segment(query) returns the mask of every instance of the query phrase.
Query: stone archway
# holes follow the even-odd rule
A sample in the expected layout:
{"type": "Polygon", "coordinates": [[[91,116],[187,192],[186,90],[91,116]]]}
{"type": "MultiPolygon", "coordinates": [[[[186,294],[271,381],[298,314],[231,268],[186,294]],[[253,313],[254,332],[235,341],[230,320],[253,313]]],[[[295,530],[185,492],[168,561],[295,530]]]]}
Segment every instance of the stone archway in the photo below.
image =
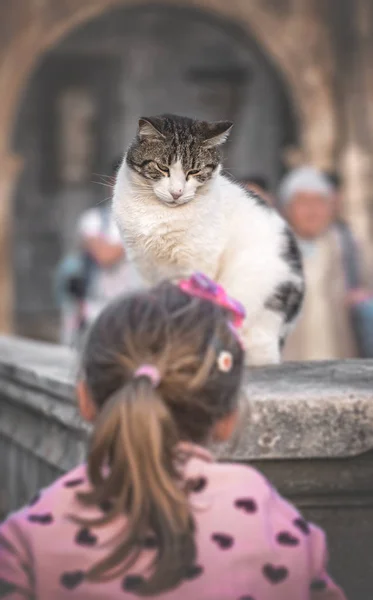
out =
{"type": "MultiPolygon", "coordinates": [[[[282,10],[280,14],[271,2],[266,9],[262,0],[254,0],[248,4],[245,0],[234,0],[228,4],[223,0],[208,0],[203,3],[203,10],[237,23],[259,42],[275,63],[287,82],[298,114],[301,127],[300,132],[304,154],[309,161],[324,167],[331,166],[334,157],[335,129],[331,79],[332,73],[332,60],[323,26],[310,0],[281,0],[282,10]]],[[[11,229],[10,206],[14,186],[23,161],[12,153],[10,142],[20,100],[24,86],[38,58],[73,28],[115,6],[153,4],[147,0],[81,0],[78,5],[74,0],[62,0],[58,8],[51,0],[35,5],[34,12],[24,15],[21,0],[15,1],[11,9],[20,22],[13,22],[12,41],[2,49],[3,62],[0,68],[0,92],[2,99],[0,110],[0,157],[1,165],[0,188],[0,282],[2,293],[0,301],[0,331],[11,330],[12,283],[9,250],[9,238],[11,229]]],[[[186,6],[182,0],[164,0],[163,4],[169,3],[173,6],[186,6]]],[[[187,7],[202,10],[199,1],[188,2],[187,7]]]]}

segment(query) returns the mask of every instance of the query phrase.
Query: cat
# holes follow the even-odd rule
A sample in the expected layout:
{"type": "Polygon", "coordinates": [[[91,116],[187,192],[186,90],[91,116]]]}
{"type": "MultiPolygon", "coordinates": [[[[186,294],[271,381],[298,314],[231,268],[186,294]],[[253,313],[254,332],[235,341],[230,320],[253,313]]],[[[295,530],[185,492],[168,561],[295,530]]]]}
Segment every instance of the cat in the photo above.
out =
{"type": "Polygon", "coordinates": [[[223,286],[228,294],[238,299],[246,308],[246,317],[241,333],[245,347],[248,365],[276,364],[280,362],[282,348],[300,310],[304,293],[304,281],[301,257],[294,235],[277,211],[266,204],[258,195],[251,193],[222,173],[222,146],[229,134],[233,124],[225,121],[208,122],[172,115],[140,118],[136,137],[128,149],[117,175],[113,198],[113,210],[128,253],[133,259],[145,282],[152,285],[165,278],[187,276],[196,271],[202,272],[223,286]]]}

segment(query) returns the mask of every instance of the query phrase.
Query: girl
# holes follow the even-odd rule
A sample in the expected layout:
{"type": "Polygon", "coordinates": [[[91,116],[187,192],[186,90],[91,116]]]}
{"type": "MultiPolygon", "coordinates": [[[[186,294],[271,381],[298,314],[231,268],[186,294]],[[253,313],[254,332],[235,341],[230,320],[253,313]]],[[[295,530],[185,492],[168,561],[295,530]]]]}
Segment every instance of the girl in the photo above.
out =
{"type": "Polygon", "coordinates": [[[86,420],[96,422],[87,464],[79,466],[39,494],[27,507],[9,517],[0,529],[0,597],[9,600],[36,598],[42,600],[134,599],[145,596],[170,600],[342,600],[346,597],[327,575],[325,537],[321,530],[306,522],[295,508],[282,499],[261,474],[246,465],[216,463],[205,446],[208,441],[227,441],[235,429],[238,412],[238,395],[245,357],[235,328],[244,318],[240,305],[226,296],[223,290],[199,274],[177,284],[165,283],[152,290],[116,301],[103,311],[89,334],[82,361],[82,376],[77,388],[81,413],[86,420]]]}

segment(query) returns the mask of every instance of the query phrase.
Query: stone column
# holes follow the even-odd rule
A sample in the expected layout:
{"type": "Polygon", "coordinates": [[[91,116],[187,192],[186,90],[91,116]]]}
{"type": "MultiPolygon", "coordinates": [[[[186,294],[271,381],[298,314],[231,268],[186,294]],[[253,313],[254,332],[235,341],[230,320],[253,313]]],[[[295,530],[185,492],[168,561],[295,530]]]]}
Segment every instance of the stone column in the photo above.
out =
{"type": "Polygon", "coordinates": [[[10,151],[12,134],[21,93],[33,66],[41,53],[58,41],[69,29],[105,10],[109,6],[119,4],[122,0],[81,0],[77,2],[69,2],[61,12],[52,1],[32,2],[24,0],[12,0],[11,7],[6,3],[2,4],[0,10],[0,95],[1,99],[0,112],[0,333],[12,331],[12,318],[13,308],[12,295],[13,291],[12,276],[11,238],[12,234],[11,209],[14,190],[22,163],[19,157],[12,155],[10,151]]]}
{"type": "Polygon", "coordinates": [[[333,167],[335,158],[337,139],[337,130],[335,114],[336,110],[334,92],[334,73],[335,67],[328,29],[325,22],[325,16],[318,5],[314,0],[293,0],[293,13],[288,18],[288,25],[287,38],[284,43],[288,53],[288,77],[291,82],[298,110],[301,127],[301,138],[302,154],[307,162],[323,169],[329,169],[333,167]]]}
{"type": "Polygon", "coordinates": [[[11,208],[13,194],[17,180],[22,164],[21,158],[7,153],[0,158],[0,288],[1,292],[0,297],[0,333],[8,333],[12,331],[13,322],[13,281],[11,252],[12,238],[12,206],[11,208]]]}
{"type": "Polygon", "coordinates": [[[366,263],[371,265],[371,260],[373,245],[371,240],[372,224],[373,192],[373,109],[372,105],[373,91],[373,75],[371,65],[373,54],[373,8],[369,0],[355,0],[352,16],[354,20],[349,24],[350,30],[350,64],[345,76],[343,123],[345,134],[341,163],[345,182],[346,216],[351,223],[361,245],[366,263]]]}

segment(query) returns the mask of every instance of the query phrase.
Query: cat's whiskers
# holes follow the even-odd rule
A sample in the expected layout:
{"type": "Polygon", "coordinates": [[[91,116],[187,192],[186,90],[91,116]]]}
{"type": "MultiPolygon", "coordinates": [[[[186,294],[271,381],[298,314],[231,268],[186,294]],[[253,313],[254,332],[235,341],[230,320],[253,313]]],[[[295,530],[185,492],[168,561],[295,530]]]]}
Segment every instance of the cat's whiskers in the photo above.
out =
{"type": "Polygon", "coordinates": [[[111,184],[106,183],[92,180],[91,183],[95,184],[96,185],[100,185],[104,187],[106,187],[112,189],[113,189],[113,185],[111,184]]]}
{"type": "Polygon", "coordinates": [[[92,173],[93,176],[96,176],[101,178],[105,180],[105,179],[108,180],[113,181],[115,178],[111,175],[104,174],[98,173],[92,173]]]}
{"type": "Polygon", "coordinates": [[[96,206],[98,206],[104,203],[108,202],[112,200],[112,196],[108,196],[107,198],[103,199],[98,202],[97,202],[96,206]]]}

